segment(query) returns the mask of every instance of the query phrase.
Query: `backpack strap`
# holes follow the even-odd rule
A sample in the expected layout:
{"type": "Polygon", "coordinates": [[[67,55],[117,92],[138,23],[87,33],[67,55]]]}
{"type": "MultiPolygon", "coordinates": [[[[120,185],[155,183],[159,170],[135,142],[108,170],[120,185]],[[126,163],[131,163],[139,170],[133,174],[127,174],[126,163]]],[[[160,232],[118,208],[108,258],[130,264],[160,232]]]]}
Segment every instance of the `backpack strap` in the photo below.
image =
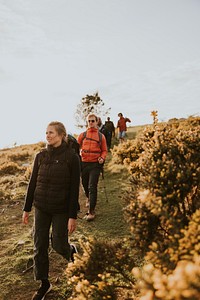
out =
{"type": "MultiPolygon", "coordinates": [[[[90,138],[87,137],[87,131],[83,132],[83,137],[81,142],[81,146],[82,144],[84,139],[85,139],[97,142],[99,145],[101,150],[102,138],[102,134],[98,129],[99,140],[94,139],[90,138]]],[[[82,150],[83,152],[88,153],[101,153],[101,151],[96,151],[82,150]]]]}
{"type": "Polygon", "coordinates": [[[85,135],[87,135],[87,131],[83,132],[83,137],[81,142],[81,146],[83,141],[86,137],[87,140],[91,140],[97,142],[100,146],[101,149],[102,138],[102,134],[98,129],[99,140],[91,139],[93,138],[89,138],[85,135]]]}
{"type": "Polygon", "coordinates": [[[99,140],[100,146],[101,148],[102,140],[102,133],[99,131],[98,130],[99,136],[99,140]]]}

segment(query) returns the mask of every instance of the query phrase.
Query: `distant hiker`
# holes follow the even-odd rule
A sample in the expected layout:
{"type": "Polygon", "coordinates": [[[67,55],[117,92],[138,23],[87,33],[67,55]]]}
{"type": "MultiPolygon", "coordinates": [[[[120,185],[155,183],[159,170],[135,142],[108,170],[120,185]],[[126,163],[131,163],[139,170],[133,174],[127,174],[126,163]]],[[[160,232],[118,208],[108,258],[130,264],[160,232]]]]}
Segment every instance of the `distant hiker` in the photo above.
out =
{"type": "Polygon", "coordinates": [[[106,133],[106,137],[107,147],[109,151],[111,147],[112,136],[113,137],[115,137],[115,129],[114,124],[110,119],[110,117],[107,117],[107,122],[106,120],[104,125],[106,129],[107,135],[106,133]]]}
{"type": "Polygon", "coordinates": [[[105,126],[102,122],[101,118],[99,116],[98,118],[97,125],[100,132],[104,134],[105,137],[107,137],[107,130],[105,126]]]}
{"type": "Polygon", "coordinates": [[[119,131],[118,132],[118,136],[120,143],[124,142],[126,134],[127,128],[126,124],[127,122],[131,122],[132,121],[128,118],[123,117],[123,114],[122,113],[118,113],[118,115],[119,119],[117,123],[117,127],[119,131]]]}
{"type": "Polygon", "coordinates": [[[26,195],[23,211],[22,220],[24,224],[28,224],[29,214],[34,204],[35,209],[34,232],[34,276],[36,280],[41,280],[41,286],[33,296],[32,300],[39,300],[44,299],[45,295],[51,290],[51,285],[48,278],[49,266],[49,259],[48,255],[50,228],[52,225],[51,236],[51,240],[53,249],[69,261],[74,261],[74,255],[77,251],[75,245],[69,244],[68,239],[68,235],[74,232],[76,228],[76,224],[78,203],[80,179],[80,160],[78,156],[68,143],[66,130],[63,124],[57,121],[49,123],[46,132],[47,148],[41,151],[36,155],[31,176],[26,195]]]}
{"type": "Polygon", "coordinates": [[[80,152],[82,160],[81,167],[82,165],[82,183],[87,200],[86,206],[88,206],[89,210],[85,217],[86,220],[89,221],[93,220],[95,217],[95,209],[97,201],[97,189],[99,177],[103,167],[106,158],[107,152],[106,139],[104,135],[100,132],[97,125],[98,117],[94,114],[88,114],[87,119],[88,129],[80,134],[77,139],[80,146],[81,152],[80,152]]]}

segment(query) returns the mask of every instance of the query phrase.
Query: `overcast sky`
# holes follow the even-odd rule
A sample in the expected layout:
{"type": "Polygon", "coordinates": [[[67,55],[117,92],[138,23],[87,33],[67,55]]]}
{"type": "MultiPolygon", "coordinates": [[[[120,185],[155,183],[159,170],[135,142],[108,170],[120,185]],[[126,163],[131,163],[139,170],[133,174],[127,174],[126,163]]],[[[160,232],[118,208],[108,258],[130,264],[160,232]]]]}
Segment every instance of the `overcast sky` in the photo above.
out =
{"type": "Polygon", "coordinates": [[[173,118],[186,117],[200,114],[200,0],[0,0],[0,99],[1,103],[0,132],[0,148],[11,146],[15,143],[19,144],[34,143],[45,139],[46,125],[53,120],[58,120],[63,122],[70,133],[78,133],[74,119],[74,115],[77,105],[86,94],[93,94],[98,91],[106,106],[111,108],[110,116],[116,125],[118,112],[121,112],[132,120],[131,126],[152,123],[151,110],[158,110],[160,122],[173,118]]]}

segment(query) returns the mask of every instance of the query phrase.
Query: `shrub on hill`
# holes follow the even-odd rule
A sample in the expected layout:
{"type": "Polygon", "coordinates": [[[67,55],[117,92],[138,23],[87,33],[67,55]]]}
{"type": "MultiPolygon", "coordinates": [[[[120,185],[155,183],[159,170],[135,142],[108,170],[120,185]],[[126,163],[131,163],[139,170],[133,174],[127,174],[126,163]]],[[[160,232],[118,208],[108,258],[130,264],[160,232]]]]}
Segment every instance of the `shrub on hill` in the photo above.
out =
{"type": "Polygon", "coordinates": [[[75,262],[70,264],[66,271],[69,279],[69,284],[74,286],[72,297],[71,299],[83,300],[92,299],[98,300],[107,299],[117,299],[117,293],[119,290],[123,290],[123,295],[129,299],[129,292],[133,290],[135,280],[131,271],[134,266],[136,266],[136,256],[130,256],[130,252],[129,248],[131,244],[126,241],[114,242],[105,242],[94,239],[90,239],[86,242],[80,240],[80,245],[83,251],[83,253],[76,256],[75,262]]]}
{"type": "MultiPolygon", "coordinates": [[[[135,247],[140,251],[141,255],[145,255],[145,260],[152,263],[151,272],[152,274],[158,270],[170,278],[170,274],[177,274],[178,270],[182,269],[185,263],[181,263],[181,260],[188,260],[188,263],[193,263],[199,253],[199,243],[200,229],[198,225],[200,204],[200,192],[199,188],[200,176],[200,138],[199,134],[200,130],[200,118],[190,118],[181,122],[173,122],[159,125],[157,124],[151,128],[147,128],[139,135],[135,141],[131,141],[118,147],[113,150],[114,161],[120,162],[126,165],[131,175],[131,179],[132,187],[126,198],[127,204],[125,211],[135,243],[135,247]],[[192,227],[195,230],[191,236],[192,227]]],[[[149,292],[149,299],[185,299],[183,295],[178,298],[173,298],[157,297],[155,282],[150,285],[147,280],[151,277],[144,267],[142,274],[138,277],[148,286],[149,292]]],[[[194,285],[200,273],[196,272],[194,276],[194,282],[191,281],[187,288],[193,288],[199,296],[199,285],[194,285]]],[[[180,274],[179,280],[184,280],[184,273],[182,278],[180,274]]],[[[193,296],[186,299],[198,299],[193,296]]],[[[177,285],[173,285],[174,290],[177,285]]]]}
{"type": "Polygon", "coordinates": [[[13,148],[4,149],[0,149],[0,196],[1,194],[0,200],[17,200],[24,199],[25,191],[31,174],[33,161],[34,157],[41,149],[45,147],[45,142],[40,142],[36,144],[17,146],[13,148]]]}
{"type": "Polygon", "coordinates": [[[126,243],[126,248],[119,245],[113,250],[113,245],[103,245],[94,241],[89,257],[83,252],[82,261],[78,259],[72,268],[71,275],[75,285],[74,299],[118,299],[116,293],[120,284],[123,286],[124,296],[120,299],[163,300],[196,300],[200,298],[200,275],[199,244],[200,229],[199,225],[200,217],[200,191],[199,187],[200,177],[200,135],[200,118],[191,117],[186,120],[176,121],[160,124],[155,123],[152,127],[147,127],[134,139],[113,148],[112,155],[112,164],[123,164],[129,170],[131,186],[125,197],[127,205],[124,209],[126,219],[130,226],[132,239],[126,243]],[[126,280],[119,276],[119,269],[126,269],[126,280]],[[137,268],[142,263],[133,259],[137,257],[143,258],[143,267],[137,268]],[[138,280],[135,286],[134,281],[129,272],[133,269],[131,273],[138,280]],[[99,271],[100,275],[92,273],[93,267],[99,271]],[[110,255],[100,257],[105,252],[110,255]],[[97,264],[101,258],[101,268],[97,264]],[[119,264],[116,272],[116,260],[119,264]],[[117,256],[120,251],[120,260],[117,256]],[[113,289],[109,290],[112,285],[113,289]],[[109,268],[107,263],[109,260],[109,268]]]}
{"type": "Polygon", "coordinates": [[[0,176],[11,175],[15,175],[17,173],[24,171],[24,168],[19,166],[17,163],[12,162],[8,162],[3,164],[0,166],[0,176]]]}
{"type": "Polygon", "coordinates": [[[21,151],[20,153],[20,151],[16,153],[12,153],[8,154],[7,159],[11,161],[17,162],[18,161],[22,162],[27,160],[28,159],[30,155],[28,151],[21,151]]]}
{"type": "MultiPolygon", "coordinates": [[[[193,261],[181,260],[177,263],[177,267],[175,269],[171,274],[167,275],[162,273],[160,269],[156,269],[153,264],[148,264],[141,270],[137,269],[133,269],[133,273],[138,280],[136,287],[141,291],[139,299],[144,300],[194,300],[199,300],[200,292],[200,258],[197,256],[195,256],[193,261]]],[[[130,299],[135,299],[134,297],[130,299]]]]}

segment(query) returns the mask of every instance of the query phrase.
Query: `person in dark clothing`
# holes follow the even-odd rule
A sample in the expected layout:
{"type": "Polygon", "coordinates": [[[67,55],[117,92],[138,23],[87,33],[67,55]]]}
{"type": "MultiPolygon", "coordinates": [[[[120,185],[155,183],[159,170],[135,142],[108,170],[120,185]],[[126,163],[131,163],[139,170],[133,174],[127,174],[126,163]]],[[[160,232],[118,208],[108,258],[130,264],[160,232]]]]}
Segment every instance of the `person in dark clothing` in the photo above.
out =
{"type": "Polygon", "coordinates": [[[22,219],[24,224],[28,224],[29,214],[34,204],[35,209],[34,228],[34,274],[36,280],[41,280],[41,286],[33,296],[32,300],[37,300],[44,299],[45,295],[50,291],[51,285],[48,278],[49,264],[49,259],[48,254],[50,229],[52,226],[51,235],[51,240],[53,249],[69,261],[74,259],[74,255],[77,251],[75,245],[70,245],[68,241],[68,233],[71,234],[76,228],[76,224],[78,203],[80,179],[80,160],[78,156],[67,142],[67,135],[66,130],[63,124],[56,121],[49,124],[46,131],[47,148],[36,154],[32,172],[26,195],[22,219]]]}
{"type": "Polygon", "coordinates": [[[106,130],[107,135],[106,133],[106,137],[107,147],[109,151],[111,147],[112,137],[115,137],[115,129],[114,124],[110,119],[110,117],[107,117],[107,122],[106,120],[104,125],[106,130]]]}
{"type": "Polygon", "coordinates": [[[99,130],[103,135],[104,133],[105,138],[107,138],[107,130],[105,126],[102,122],[101,118],[99,116],[98,119],[97,126],[99,130]]]}

